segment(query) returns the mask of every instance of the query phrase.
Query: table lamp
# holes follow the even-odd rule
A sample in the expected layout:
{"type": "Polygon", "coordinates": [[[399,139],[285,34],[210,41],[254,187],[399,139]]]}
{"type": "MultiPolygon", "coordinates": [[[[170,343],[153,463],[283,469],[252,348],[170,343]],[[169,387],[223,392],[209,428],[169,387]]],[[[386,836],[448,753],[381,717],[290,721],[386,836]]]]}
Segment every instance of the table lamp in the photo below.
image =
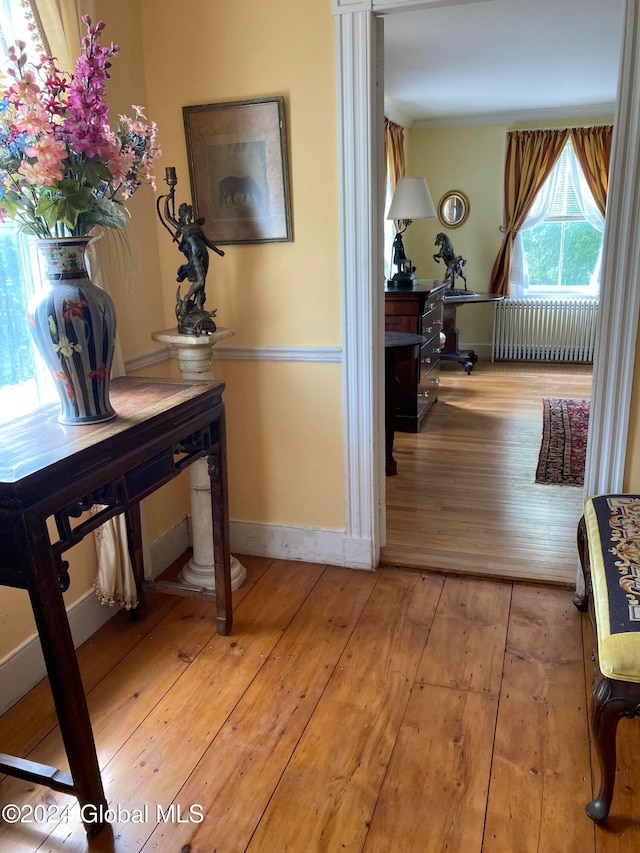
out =
{"type": "Polygon", "coordinates": [[[402,236],[415,218],[436,218],[436,211],[425,178],[401,178],[397,182],[391,204],[386,218],[401,221],[404,225],[396,234],[393,241],[391,266],[397,266],[395,274],[387,281],[388,286],[401,289],[413,288],[416,283],[415,268],[405,254],[402,236]]]}

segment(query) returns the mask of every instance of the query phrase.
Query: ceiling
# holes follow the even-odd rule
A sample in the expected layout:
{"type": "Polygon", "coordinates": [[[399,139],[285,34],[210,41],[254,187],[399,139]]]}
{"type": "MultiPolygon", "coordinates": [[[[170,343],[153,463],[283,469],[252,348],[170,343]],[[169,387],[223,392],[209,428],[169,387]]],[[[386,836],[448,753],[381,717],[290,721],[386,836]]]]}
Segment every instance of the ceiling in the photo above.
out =
{"type": "Polygon", "coordinates": [[[406,126],[423,127],[477,123],[497,123],[612,114],[615,104],[623,18],[623,0],[447,0],[456,4],[388,15],[384,19],[385,91],[385,115],[406,126]]]}

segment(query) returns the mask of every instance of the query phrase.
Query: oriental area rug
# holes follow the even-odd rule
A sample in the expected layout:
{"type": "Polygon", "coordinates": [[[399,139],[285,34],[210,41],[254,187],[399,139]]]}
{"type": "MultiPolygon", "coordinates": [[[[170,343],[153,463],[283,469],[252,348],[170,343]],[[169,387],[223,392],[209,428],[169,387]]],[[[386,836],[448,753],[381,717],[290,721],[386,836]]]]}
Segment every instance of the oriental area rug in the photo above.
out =
{"type": "Polygon", "coordinates": [[[548,398],[543,398],[543,433],[536,474],[536,483],[559,485],[583,485],[590,405],[588,400],[579,400],[548,398]]]}

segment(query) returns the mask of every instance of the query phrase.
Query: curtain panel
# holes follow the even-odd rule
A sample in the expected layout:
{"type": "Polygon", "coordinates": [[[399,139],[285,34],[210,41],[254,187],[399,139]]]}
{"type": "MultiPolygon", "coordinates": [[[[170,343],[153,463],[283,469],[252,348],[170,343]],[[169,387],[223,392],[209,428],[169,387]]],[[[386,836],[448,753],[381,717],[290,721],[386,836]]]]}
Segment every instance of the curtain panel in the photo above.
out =
{"type": "Polygon", "coordinates": [[[55,57],[61,70],[71,72],[74,68],[76,59],[80,51],[83,34],[81,17],[85,14],[94,15],[94,5],[93,0],[85,0],[80,3],[76,0],[28,0],[28,5],[32,13],[40,34],[46,53],[55,57]]]}
{"type": "MultiPolygon", "coordinates": [[[[384,146],[386,177],[386,184],[389,201],[392,197],[397,183],[400,178],[404,177],[405,173],[404,127],[385,117],[384,122],[384,146]]],[[[397,231],[402,225],[397,221],[395,225],[397,231]]]]}
{"type": "Polygon", "coordinates": [[[490,292],[509,296],[509,281],[515,238],[534,202],[536,195],[550,174],[569,136],[569,130],[554,130],[515,131],[507,133],[507,147],[505,169],[504,200],[504,238],[492,270],[490,281],[490,292]]]}
{"type": "Polygon", "coordinates": [[[571,129],[571,138],[576,155],[600,213],[604,216],[605,214],[608,189],[608,178],[612,144],[613,130],[613,125],[576,128],[571,129]]]}

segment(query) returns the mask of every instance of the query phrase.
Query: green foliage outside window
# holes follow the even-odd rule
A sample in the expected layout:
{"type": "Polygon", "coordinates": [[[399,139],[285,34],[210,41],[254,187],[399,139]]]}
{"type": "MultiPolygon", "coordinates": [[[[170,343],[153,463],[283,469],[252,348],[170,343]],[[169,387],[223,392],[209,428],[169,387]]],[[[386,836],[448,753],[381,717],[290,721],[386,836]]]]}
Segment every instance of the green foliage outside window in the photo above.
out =
{"type": "Polygon", "coordinates": [[[523,247],[528,266],[529,284],[554,287],[569,286],[585,286],[589,285],[598,257],[602,241],[602,234],[587,221],[546,221],[522,233],[523,247]]]}

